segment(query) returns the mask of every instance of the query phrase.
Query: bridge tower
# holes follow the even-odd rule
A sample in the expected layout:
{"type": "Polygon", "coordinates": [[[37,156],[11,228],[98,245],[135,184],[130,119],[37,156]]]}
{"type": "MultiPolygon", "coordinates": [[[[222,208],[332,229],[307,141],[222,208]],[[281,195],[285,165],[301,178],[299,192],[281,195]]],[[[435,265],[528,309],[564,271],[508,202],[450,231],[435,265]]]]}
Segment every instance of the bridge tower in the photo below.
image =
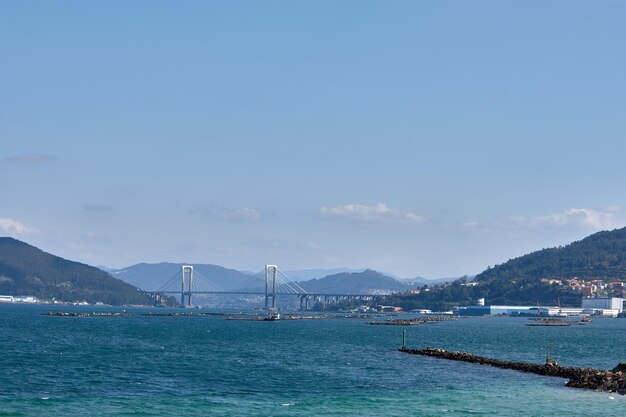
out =
{"type": "Polygon", "coordinates": [[[276,265],[265,265],[265,309],[268,310],[270,309],[270,305],[269,300],[271,297],[271,307],[273,310],[276,306],[276,279],[278,268],[276,265]]]}
{"type": "Polygon", "coordinates": [[[193,266],[189,265],[182,265],[182,273],[181,302],[181,307],[192,307],[193,282],[193,266]],[[187,295],[187,304],[184,303],[187,295]]]}

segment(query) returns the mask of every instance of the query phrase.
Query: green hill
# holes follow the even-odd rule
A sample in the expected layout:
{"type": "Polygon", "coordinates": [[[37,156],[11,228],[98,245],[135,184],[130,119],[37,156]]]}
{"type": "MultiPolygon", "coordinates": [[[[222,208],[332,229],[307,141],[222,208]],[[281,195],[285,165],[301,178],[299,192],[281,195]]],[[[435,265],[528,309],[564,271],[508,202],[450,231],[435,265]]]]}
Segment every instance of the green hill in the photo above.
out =
{"type": "Polygon", "coordinates": [[[566,278],[574,277],[583,278],[596,278],[608,280],[623,280],[626,276],[626,228],[609,231],[602,231],[565,246],[540,250],[511,260],[505,263],[486,270],[476,277],[476,281],[487,282],[495,280],[509,280],[513,279],[524,282],[528,281],[533,282],[543,277],[566,278]]]}
{"type": "Polygon", "coordinates": [[[483,296],[493,303],[528,303],[534,300],[544,303],[555,303],[556,298],[564,305],[578,305],[581,297],[577,292],[541,283],[541,278],[554,278],[602,279],[606,281],[624,281],[626,277],[626,228],[609,231],[602,231],[565,246],[540,250],[511,260],[503,264],[494,266],[476,276],[476,280],[482,289],[483,296]]]}
{"type": "Polygon", "coordinates": [[[411,287],[393,278],[373,270],[368,269],[362,272],[345,272],[327,276],[323,278],[300,282],[300,285],[306,290],[312,293],[333,293],[356,294],[388,294],[397,291],[405,291],[411,287]]]}
{"type": "Polygon", "coordinates": [[[97,268],[64,259],[42,251],[37,248],[15,239],[7,237],[0,237],[0,294],[11,295],[33,295],[42,299],[53,299],[72,302],[76,301],[99,302],[116,305],[138,304],[151,305],[150,299],[136,288],[120,280],[113,278],[107,273],[97,268]]]}
{"type": "Polygon", "coordinates": [[[554,305],[558,302],[565,306],[580,306],[581,294],[565,286],[549,285],[541,282],[541,278],[555,278],[602,279],[606,281],[626,281],[626,228],[610,231],[602,231],[565,246],[543,249],[508,261],[500,265],[489,268],[475,277],[476,285],[470,285],[462,280],[446,285],[439,285],[418,294],[406,294],[390,297],[388,303],[395,303],[406,308],[432,308],[441,309],[474,303],[479,298],[485,298],[488,304],[534,305],[538,303],[545,305],[554,305]]]}

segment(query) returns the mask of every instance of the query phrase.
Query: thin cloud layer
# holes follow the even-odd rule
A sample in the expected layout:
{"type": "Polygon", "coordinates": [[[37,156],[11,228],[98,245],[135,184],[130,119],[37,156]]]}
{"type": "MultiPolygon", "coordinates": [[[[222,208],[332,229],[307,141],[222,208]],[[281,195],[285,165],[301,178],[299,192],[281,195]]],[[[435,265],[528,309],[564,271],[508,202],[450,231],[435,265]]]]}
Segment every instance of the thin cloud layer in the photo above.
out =
{"type": "Polygon", "coordinates": [[[561,212],[542,216],[528,217],[530,216],[514,216],[504,219],[484,222],[468,221],[453,225],[444,226],[449,230],[479,231],[526,230],[533,230],[537,231],[543,229],[580,229],[591,231],[609,230],[626,226],[626,222],[621,213],[621,208],[616,206],[612,206],[604,209],[574,208],[567,209],[561,212]]]}
{"type": "Polygon", "coordinates": [[[374,206],[369,206],[358,204],[350,204],[334,207],[321,207],[320,214],[324,217],[330,218],[345,219],[362,222],[392,222],[421,223],[424,221],[424,217],[416,213],[391,208],[382,202],[374,206]]]}
{"type": "Polygon", "coordinates": [[[0,218],[0,228],[4,233],[13,234],[19,234],[23,235],[36,233],[36,229],[31,228],[18,221],[8,218],[0,218]]]}
{"type": "Polygon", "coordinates": [[[212,208],[201,207],[193,209],[188,213],[209,217],[216,218],[220,220],[231,221],[257,221],[261,219],[261,215],[259,211],[253,208],[246,207],[239,209],[231,209],[224,207],[217,207],[210,207],[212,208]]]}
{"type": "Polygon", "coordinates": [[[596,210],[585,208],[571,208],[562,212],[533,218],[519,217],[515,217],[511,219],[515,224],[525,225],[526,224],[536,226],[555,226],[560,227],[575,226],[584,227],[596,230],[600,230],[611,229],[622,226],[624,222],[617,218],[617,211],[613,209],[609,211],[596,210]]]}
{"type": "Polygon", "coordinates": [[[25,165],[44,163],[50,162],[58,159],[56,156],[47,154],[32,153],[30,154],[25,154],[17,155],[1,159],[4,162],[19,164],[27,164],[25,165]]]}
{"type": "Polygon", "coordinates": [[[222,211],[220,218],[223,220],[244,221],[253,221],[260,220],[261,216],[259,212],[255,209],[251,208],[247,208],[243,208],[234,210],[226,210],[222,211]]]}

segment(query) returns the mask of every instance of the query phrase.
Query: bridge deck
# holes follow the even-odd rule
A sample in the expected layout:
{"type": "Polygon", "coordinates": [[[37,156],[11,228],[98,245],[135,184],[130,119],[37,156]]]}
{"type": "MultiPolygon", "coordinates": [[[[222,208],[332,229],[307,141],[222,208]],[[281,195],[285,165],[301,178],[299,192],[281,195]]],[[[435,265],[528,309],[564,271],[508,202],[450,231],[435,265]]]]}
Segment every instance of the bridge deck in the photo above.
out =
{"type": "MultiPolygon", "coordinates": [[[[283,293],[279,292],[276,292],[276,295],[308,296],[314,296],[318,297],[321,296],[344,297],[383,297],[386,295],[378,294],[351,294],[329,293],[295,293],[287,292],[283,293]]],[[[267,294],[265,292],[245,291],[193,291],[193,294],[221,294],[244,295],[260,295],[264,296],[267,294]]],[[[153,291],[158,293],[167,294],[179,294],[182,292],[180,291],[153,291]]]]}

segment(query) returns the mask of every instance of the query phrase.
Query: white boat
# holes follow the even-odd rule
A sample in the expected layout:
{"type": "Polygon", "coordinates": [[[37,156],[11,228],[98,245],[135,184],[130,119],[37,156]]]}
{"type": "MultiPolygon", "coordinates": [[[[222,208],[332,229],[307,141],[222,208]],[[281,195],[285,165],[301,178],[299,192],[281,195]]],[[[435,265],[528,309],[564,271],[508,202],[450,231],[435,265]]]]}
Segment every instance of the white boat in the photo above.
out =
{"type": "Polygon", "coordinates": [[[264,320],[269,321],[271,321],[280,320],[281,316],[278,310],[278,309],[273,308],[269,310],[268,316],[264,318],[264,320]]]}

